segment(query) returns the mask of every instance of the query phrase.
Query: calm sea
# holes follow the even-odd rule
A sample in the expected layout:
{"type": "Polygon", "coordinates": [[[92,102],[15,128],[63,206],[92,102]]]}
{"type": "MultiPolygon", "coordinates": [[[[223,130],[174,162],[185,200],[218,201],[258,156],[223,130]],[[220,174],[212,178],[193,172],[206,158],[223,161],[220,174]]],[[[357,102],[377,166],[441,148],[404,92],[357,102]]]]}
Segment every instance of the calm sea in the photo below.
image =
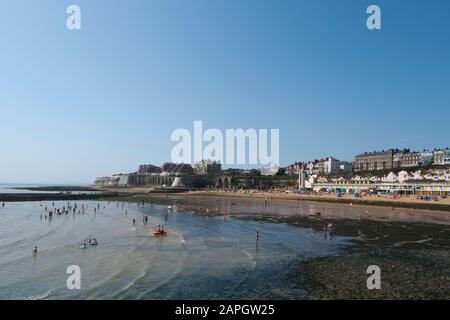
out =
{"type": "Polygon", "coordinates": [[[45,186],[47,185],[39,184],[4,184],[0,183],[0,193],[32,193],[37,191],[35,191],[15,189],[16,188],[37,187],[45,186]]]}
{"type": "Polygon", "coordinates": [[[127,203],[85,201],[76,203],[76,211],[49,219],[47,211],[69,205],[73,207],[75,203],[59,202],[48,202],[6,203],[0,210],[0,299],[166,299],[265,298],[270,299],[303,298],[306,294],[292,278],[297,262],[308,258],[339,253],[349,242],[349,238],[335,237],[331,240],[324,240],[323,234],[309,229],[282,224],[259,222],[220,217],[213,218],[182,210],[167,211],[166,207],[148,204],[144,207],[127,203]],[[67,277],[66,270],[72,264],[81,268],[81,290],[69,290],[66,286],[67,277]],[[153,237],[154,226],[163,224],[169,233],[165,238],[153,237]],[[78,245],[91,238],[97,238],[99,246],[80,249],[78,245]],[[260,240],[257,246],[255,239],[256,230],[260,232],[260,240]],[[32,248],[38,245],[38,255],[32,256],[32,248]],[[143,224],[142,215],[149,216],[148,224],[143,224]],[[83,204],[85,208],[84,215],[80,210],[83,204]],[[137,225],[131,225],[134,218],[137,225]]]}

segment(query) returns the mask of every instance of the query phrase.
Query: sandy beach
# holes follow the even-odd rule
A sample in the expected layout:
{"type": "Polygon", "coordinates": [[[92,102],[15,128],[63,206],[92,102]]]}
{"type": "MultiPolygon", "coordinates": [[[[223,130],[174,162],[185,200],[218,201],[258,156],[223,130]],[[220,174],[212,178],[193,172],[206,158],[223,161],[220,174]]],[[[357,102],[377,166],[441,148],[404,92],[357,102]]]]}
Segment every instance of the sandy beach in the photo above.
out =
{"type": "MultiPolygon", "coordinates": [[[[407,195],[403,195],[396,199],[391,195],[370,195],[362,196],[357,198],[350,194],[345,194],[339,197],[333,193],[323,193],[305,194],[278,192],[262,192],[254,190],[246,192],[207,191],[194,191],[183,193],[183,195],[194,196],[200,196],[221,197],[245,199],[251,198],[258,199],[282,200],[291,201],[307,201],[326,202],[348,204],[355,204],[375,206],[382,206],[419,209],[427,210],[450,211],[450,197],[438,197],[434,200],[422,200],[417,196],[407,195]]],[[[117,187],[113,188],[97,188],[100,190],[106,190],[112,192],[120,193],[147,194],[152,192],[153,188],[147,187],[117,187]]]]}
{"type": "Polygon", "coordinates": [[[225,214],[242,215],[246,214],[284,216],[301,216],[305,217],[312,216],[337,219],[353,219],[357,220],[366,219],[384,221],[394,221],[417,222],[450,224],[450,206],[448,197],[437,201],[424,201],[411,196],[394,199],[390,196],[366,196],[362,198],[355,198],[350,195],[339,197],[330,194],[326,195],[322,194],[313,195],[288,194],[229,192],[205,191],[197,191],[182,193],[170,193],[166,194],[156,193],[151,193],[152,188],[102,188],[101,190],[118,193],[123,198],[134,201],[161,201],[168,205],[175,203],[186,206],[193,210],[207,214],[225,214]]]}
{"type": "MultiPolygon", "coordinates": [[[[351,238],[353,243],[340,254],[312,258],[298,263],[288,276],[293,285],[306,289],[308,299],[448,299],[450,295],[450,272],[448,268],[450,261],[450,215],[448,211],[412,209],[374,205],[365,205],[315,201],[303,199],[269,198],[228,194],[218,194],[197,192],[182,194],[133,194],[128,198],[133,201],[153,202],[185,209],[197,214],[216,217],[221,216],[266,223],[285,224],[305,228],[321,232],[326,224],[332,223],[334,227],[333,235],[323,233],[324,241],[333,241],[334,236],[351,238]],[[370,265],[379,265],[383,274],[383,290],[366,290],[366,268],[370,265]]],[[[285,291],[283,297],[287,299],[298,299],[299,295],[293,289],[285,291]]]]}
{"type": "Polygon", "coordinates": [[[297,201],[295,200],[329,202],[344,203],[363,204],[389,206],[400,207],[408,207],[426,209],[440,209],[450,211],[450,199],[437,197],[437,201],[427,201],[419,199],[417,196],[402,196],[396,199],[391,195],[368,195],[357,198],[350,194],[345,194],[339,197],[333,193],[298,194],[296,193],[284,193],[280,192],[276,193],[272,193],[253,191],[247,193],[241,192],[229,192],[207,191],[196,191],[189,194],[216,196],[245,198],[250,197],[263,199],[286,200],[297,201]]]}
{"type": "MultiPolygon", "coordinates": [[[[42,220],[45,207],[54,205],[50,202],[23,201],[18,194],[16,201],[1,207],[5,226],[20,225],[25,221],[33,233],[28,237],[27,233],[4,231],[5,239],[19,243],[18,249],[11,252],[8,246],[4,247],[3,264],[12,276],[18,267],[32,269],[32,265],[25,262],[31,246],[38,243],[43,261],[60,270],[60,263],[79,258],[91,280],[88,291],[84,291],[76,298],[113,298],[122,299],[187,298],[191,297],[215,299],[219,298],[292,299],[448,299],[450,295],[450,212],[443,210],[429,210],[381,205],[377,202],[361,203],[346,198],[335,201],[322,201],[301,196],[206,192],[170,193],[152,193],[150,188],[113,188],[101,190],[107,192],[105,199],[85,202],[90,208],[86,214],[72,214],[49,221],[42,220]],[[366,270],[369,265],[378,265],[382,271],[382,290],[370,291],[366,288],[366,270]],[[93,235],[103,243],[100,247],[82,254],[75,244],[93,235]],[[151,235],[151,227],[160,224],[166,225],[171,235],[160,242],[151,235]],[[111,257],[120,262],[119,272],[114,269],[98,272],[109,265],[111,257]],[[212,285],[210,280],[219,274],[225,279],[220,286],[212,285]],[[142,215],[150,215],[150,225],[141,224],[142,215]],[[181,292],[177,287],[187,285],[190,292],[181,292]],[[255,232],[261,235],[255,247],[255,232]],[[162,279],[169,282],[162,288],[159,284],[162,279]],[[54,247],[55,236],[62,245],[54,247]],[[162,255],[157,263],[150,257],[162,255]],[[325,226],[332,224],[332,232],[326,231],[325,226]],[[202,269],[208,264],[209,275],[202,269]],[[138,222],[133,229],[132,218],[138,222]],[[129,259],[136,261],[129,267],[129,259]],[[21,224],[13,222],[19,219],[21,224]]],[[[57,286],[64,281],[48,279],[46,288],[40,288],[31,297],[49,299],[65,297],[63,292],[57,286]]],[[[28,282],[18,276],[4,279],[8,294],[4,297],[22,297],[18,286],[27,287],[28,282]]],[[[68,202],[60,202],[55,206],[65,206],[68,202]]]]}

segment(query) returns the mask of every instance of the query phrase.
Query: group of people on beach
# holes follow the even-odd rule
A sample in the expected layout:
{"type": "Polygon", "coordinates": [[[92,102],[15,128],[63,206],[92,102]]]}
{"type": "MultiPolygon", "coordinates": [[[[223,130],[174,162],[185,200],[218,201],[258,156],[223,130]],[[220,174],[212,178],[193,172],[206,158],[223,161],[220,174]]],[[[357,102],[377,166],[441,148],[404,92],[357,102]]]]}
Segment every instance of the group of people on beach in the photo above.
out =
{"type": "MultiPolygon", "coordinates": [[[[69,201],[66,206],[61,207],[63,208],[55,208],[55,205],[53,201],[52,206],[54,207],[50,210],[46,205],[45,211],[48,215],[49,219],[51,219],[53,215],[61,216],[63,215],[67,215],[71,212],[75,215],[78,210],[78,214],[85,214],[85,209],[89,206],[82,204],[80,209],[77,204],[71,205],[69,201]]],[[[324,225],[323,229],[325,236],[325,240],[329,236],[331,240],[331,234],[334,229],[333,223],[329,223],[324,225]]],[[[94,238],[88,241],[83,243],[79,248],[87,248],[89,244],[94,246],[98,244],[97,240],[94,238]]],[[[155,233],[160,234],[165,234],[166,232],[162,225],[157,225],[155,233]]],[[[146,215],[142,215],[142,221],[144,225],[148,225],[149,217],[146,215]]],[[[260,240],[260,235],[259,231],[256,231],[256,244],[258,244],[260,240]]],[[[270,206],[269,198],[267,197],[264,202],[265,208],[270,206]]],[[[33,255],[37,255],[38,249],[36,245],[32,250],[33,255]]],[[[95,214],[100,207],[100,203],[99,202],[93,209],[95,214]]],[[[139,206],[145,206],[145,201],[136,203],[139,206]]],[[[134,217],[132,221],[133,226],[137,223],[134,217]]],[[[168,206],[168,210],[172,210],[172,206],[168,206]]],[[[119,202],[117,202],[117,207],[119,207],[119,202]]],[[[47,219],[47,214],[46,214],[44,219],[47,219]]],[[[6,206],[3,202],[2,207],[6,206]]],[[[122,208],[124,207],[124,203],[122,203],[122,208]]],[[[41,215],[41,221],[42,219],[42,213],[41,215]]]]}
{"type": "MultiPolygon", "coordinates": [[[[45,220],[49,219],[50,221],[54,216],[58,216],[69,215],[69,213],[73,213],[74,217],[76,213],[84,215],[88,205],[82,204],[80,208],[75,202],[72,206],[70,202],[67,202],[67,205],[59,208],[55,207],[55,202],[52,202],[51,207],[45,206],[44,213],[41,213],[40,218],[42,221],[45,217],[45,220]]],[[[95,238],[83,243],[78,247],[82,249],[87,248],[90,244],[90,246],[94,246],[99,244],[95,238]]],[[[92,208],[95,215],[101,207],[100,203],[99,203],[92,208]]],[[[148,224],[149,218],[147,215],[143,215],[142,220],[144,225],[148,224]]],[[[157,232],[164,234],[166,233],[163,226],[158,226],[157,232]]],[[[37,255],[38,251],[38,247],[34,246],[32,253],[33,255],[37,255]]],[[[138,201],[137,206],[145,206],[145,201],[143,200],[139,202],[138,201]]],[[[133,218],[132,222],[134,227],[136,220],[133,218]]],[[[125,201],[121,206],[124,211],[125,201]]],[[[119,201],[116,204],[119,209],[119,201]]],[[[2,207],[4,207],[6,203],[2,203],[2,207]]],[[[149,203],[153,206],[153,201],[149,203]]],[[[129,200],[128,205],[132,204],[129,200]]],[[[125,210],[126,215],[129,213],[125,210]]],[[[108,206],[110,203],[108,200],[108,206]]]]}
{"type": "MultiPolygon", "coordinates": [[[[78,215],[85,214],[88,205],[82,204],[80,208],[77,203],[72,204],[69,202],[67,202],[67,205],[59,208],[55,206],[55,202],[52,202],[51,207],[45,206],[44,213],[40,213],[40,220],[44,220],[43,219],[51,221],[54,216],[60,217],[61,216],[67,216],[71,213],[75,216],[78,212],[78,215]]],[[[97,239],[93,238],[87,242],[83,242],[80,246],[80,248],[87,248],[88,244],[93,246],[98,245],[97,239]]],[[[35,245],[32,251],[33,256],[37,255],[38,251],[38,247],[35,245]]],[[[93,209],[94,215],[100,207],[100,202],[93,209]]]]}
{"type": "MultiPolygon", "coordinates": [[[[68,201],[67,205],[60,208],[55,208],[55,205],[53,201],[52,203],[52,208],[50,209],[46,206],[45,206],[43,215],[41,212],[40,219],[43,220],[43,219],[47,220],[47,217],[50,221],[54,216],[63,216],[63,215],[67,216],[71,213],[72,213],[74,217],[78,212],[78,215],[83,214],[84,216],[85,212],[85,209],[88,207],[83,204],[82,204],[80,209],[77,204],[76,202],[73,206],[68,201]]],[[[96,209],[94,206],[94,213],[96,213],[96,209]]]]}

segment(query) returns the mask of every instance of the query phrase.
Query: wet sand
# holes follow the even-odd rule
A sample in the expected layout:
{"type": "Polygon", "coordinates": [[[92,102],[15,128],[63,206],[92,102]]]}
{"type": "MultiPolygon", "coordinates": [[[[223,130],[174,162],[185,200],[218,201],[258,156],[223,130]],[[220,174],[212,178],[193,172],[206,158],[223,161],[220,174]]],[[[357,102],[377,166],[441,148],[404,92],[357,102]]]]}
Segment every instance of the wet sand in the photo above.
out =
{"type": "MultiPolygon", "coordinates": [[[[287,193],[268,193],[253,191],[248,194],[241,192],[202,191],[193,191],[184,194],[193,197],[215,197],[235,199],[246,199],[265,200],[263,199],[290,201],[311,201],[323,203],[353,204],[373,206],[427,210],[447,211],[450,212],[450,197],[437,197],[435,201],[419,200],[417,196],[409,195],[403,195],[396,199],[391,195],[368,195],[357,198],[350,194],[346,194],[339,197],[335,194],[321,193],[309,194],[287,193]]],[[[93,187],[97,190],[109,191],[124,194],[148,194],[152,192],[153,188],[147,187],[93,187]]]]}
{"type": "MultiPolygon", "coordinates": [[[[149,201],[182,207],[196,213],[214,216],[220,215],[264,222],[282,223],[322,231],[325,225],[332,223],[334,227],[333,233],[323,232],[325,241],[333,241],[333,236],[352,237],[352,245],[338,255],[315,258],[299,262],[294,273],[289,275],[294,286],[305,288],[308,292],[307,297],[311,299],[450,299],[450,213],[445,211],[424,210],[330,203],[326,202],[271,200],[248,198],[228,198],[190,194],[178,195],[133,195],[134,201],[149,201]],[[378,265],[381,269],[382,290],[368,290],[366,284],[367,277],[366,270],[369,265],[378,265]]],[[[293,290],[286,294],[287,299],[297,299],[293,290]]]]}
{"type": "Polygon", "coordinates": [[[449,251],[432,249],[400,250],[382,247],[355,250],[345,255],[324,257],[313,259],[298,265],[298,272],[292,275],[296,282],[303,284],[307,288],[309,299],[426,299],[450,299],[450,271],[448,267],[450,259],[449,251]],[[381,290],[368,290],[366,285],[367,277],[366,270],[369,265],[376,265],[380,267],[381,273],[381,290]]]}
{"type": "Polygon", "coordinates": [[[134,201],[158,202],[169,205],[176,204],[181,205],[195,211],[211,215],[244,215],[267,216],[312,217],[326,219],[341,219],[387,221],[412,222],[450,224],[450,212],[442,210],[429,210],[406,208],[401,208],[372,205],[363,205],[355,203],[343,203],[321,202],[299,199],[295,200],[273,199],[269,199],[250,197],[226,197],[192,193],[174,194],[137,194],[122,194],[123,199],[134,201]]]}
{"type": "Polygon", "coordinates": [[[450,211],[450,198],[437,197],[437,201],[427,201],[419,199],[415,196],[410,195],[406,196],[404,195],[396,199],[395,199],[390,195],[368,195],[357,198],[354,195],[346,194],[339,197],[335,194],[321,193],[314,194],[280,193],[270,193],[254,192],[249,194],[229,192],[203,191],[198,191],[194,192],[191,192],[190,195],[227,197],[234,198],[242,198],[265,199],[291,201],[307,201],[324,202],[346,204],[356,204],[389,207],[406,208],[443,211],[450,211]]]}

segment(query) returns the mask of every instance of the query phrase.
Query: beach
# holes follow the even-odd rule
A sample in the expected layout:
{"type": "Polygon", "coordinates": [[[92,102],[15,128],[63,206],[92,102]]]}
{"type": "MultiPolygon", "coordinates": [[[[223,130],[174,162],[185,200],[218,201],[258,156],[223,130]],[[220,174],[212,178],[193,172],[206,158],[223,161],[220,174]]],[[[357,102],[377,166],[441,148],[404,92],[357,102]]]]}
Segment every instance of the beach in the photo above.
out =
{"type": "Polygon", "coordinates": [[[111,198],[91,200],[37,201],[21,201],[7,202],[0,210],[0,299],[448,299],[450,295],[450,214],[446,211],[335,202],[226,193],[194,192],[175,194],[150,193],[136,188],[131,190],[115,188],[108,191],[111,198]],[[79,265],[83,272],[82,291],[72,291],[65,287],[66,269],[70,265],[79,265]],[[382,290],[368,290],[366,286],[367,275],[366,270],[369,265],[377,265],[381,268],[382,290]],[[47,219],[46,210],[75,206],[84,206],[85,211],[76,210],[47,219]],[[94,236],[100,245],[82,250],[77,246],[94,236]],[[164,225],[169,234],[159,239],[152,234],[157,225],[164,225]],[[31,248],[38,245],[38,254],[32,257],[31,248]],[[143,216],[148,216],[148,222],[143,222],[143,216]],[[332,224],[332,231],[324,230],[332,224]]]}
{"type": "MultiPolygon", "coordinates": [[[[450,197],[438,197],[434,200],[425,200],[419,199],[419,196],[405,195],[395,198],[391,195],[369,195],[361,196],[357,198],[353,195],[349,194],[345,194],[338,196],[334,193],[325,193],[327,192],[302,194],[298,193],[276,192],[264,192],[256,190],[250,190],[237,192],[210,190],[201,190],[182,193],[191,196],[219,197],[253,199],[265,199],[293,201],[305,201],[326,202],[344,204],[356,204],[400,208],[406,208],[443,211],[450,211],[450,197]]],[[[154,188],[148,187],[94,187],[93,188],[101,191],[116,192],[114,193],[144,195],[153,192],[154,188]]]]}
{"type": "Polygon", "coordinates": [[[131,202],[104,202],[89,201],[76,202],[78,208],[84,207],[86,211],[57,215],[51,219],[44,218],[46,210],[76,205],[65,202],[12,202],[0,208],[0,299],[101,299],[283,299],[287,298],[306,299],[305,291],[291,280],[289,273],[298,261],[337,253],[349,244],[350,238],[336,236],[333,242],[324,241],[320,232],[282,224],[246,220],[229,217],[209,217],[176,207],[169,213],[165,205],[131,202]],[[66,268],[72,265],[80,266],[82,274],[80,290],[69,290],[66,286],[66,268]],[[168,234],[165,238],[152,235],[157,225],[163,225],[168,234]],[[98,245],[81,249],[80,245],[92,238],[97,239],[98,245]],[[256,230],[261,234],[261,243],[255,243],[256,230]],[[37,255],[31,255],[33,246],[37,246],[37,255]],[[147,216],[149,221],[143,222],[143,216],[147,216]],[[308,242],[308,248],[301,245],[308,242]]]}
{"type": "Polygon", "coordinates": [[[436,205],[432,203],[412,202],[403,202],[399,204],[395,201],[385,202],[375,200],[362,202],[358,199],[340,198],[325,198],[306,196],[288,195],[251,194],[228,192],[218,192],[202,191],[170,194],[156,193],[151,193],[151,189],[129,188],[101,189],[103,190],[114,191],[121,195],[118,199],[124,199],[128,201],[153,201],[168,204],[175,202],[208,215],[220,215],[226,213],[235,215],[250,214],[258,215],[287,216],[318,216],[325,218],[355,219],[360,220],[366,218],[372,220],[437,223],[450,224],[450,208],[443,204],[436,205]]]}
{"type": "Polygon", "coordinates": [[[214,196],[238,198],[249,198],[294,201],[305,201],[324,202],[344,204],[356,204],[376,206],[407,208],[430,210],[450,211],[450,198],[438,198],[437,201],[429,201],[421,200],[416,196],[402,196],[396,199],[391,195],[370,195],[362,196],[357,198],[353,195],[349,194],[345,194],[338,196],[334,193],[320,193],[304,194],[280,192],[261,192],[257,191],[241,192],[200,191],[198,191],[189,193],[196,195],[214,196]]]}
{"type": "Polygon", "coordinates": [[[271,199],[267,201],[258,197],[247,197],[217,196],[201,193],[178,195],[154,195],[136,196],[139,201],[153,201],[166,204],[176,205],[207,216],[229,216],[244,220],[283,224],[310,229],[322,234],[325,241],[329,235],[322,231],[325,225],[332,223],[334,227],[333,235],[351,239],[351,245],[347,246],[338,254],[312,258],[296,263],[294,270],[289,271],[289,276],[294,284],[308,293],[297,296],[295,291],[285,290],[285,296],[291,299],[448,299],[450,295],[450,272],[448,268],[450,261],[450,215],[447,211],[425,210],[392,207],[342,204],[325,202],[271,199]],[[366,286],[367,275],[366,270],[369,265],[376,265],[381,268],[383,277],[383,286],[381,290],[368,290],[366,286]]]}

